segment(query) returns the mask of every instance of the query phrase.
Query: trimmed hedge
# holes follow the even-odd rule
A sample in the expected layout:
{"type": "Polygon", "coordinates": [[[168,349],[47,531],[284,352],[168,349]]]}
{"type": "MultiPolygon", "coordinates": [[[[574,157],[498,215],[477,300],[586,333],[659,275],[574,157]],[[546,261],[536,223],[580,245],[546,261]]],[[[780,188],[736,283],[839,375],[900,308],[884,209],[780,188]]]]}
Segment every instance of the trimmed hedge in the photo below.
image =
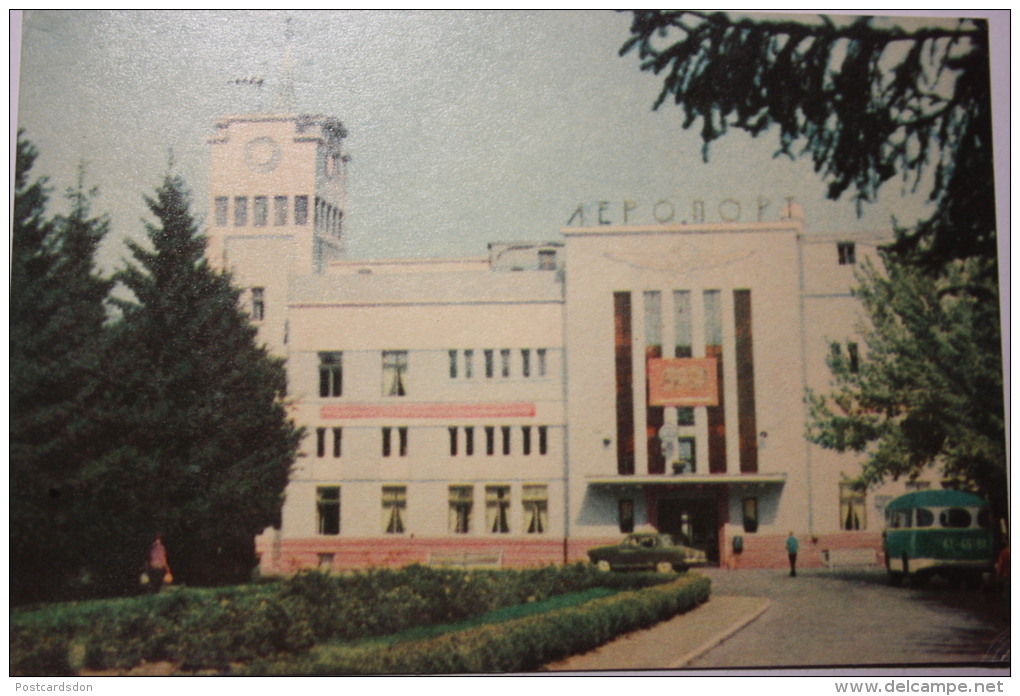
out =
{"type": "Polygon", "coordinates": [[[11,614],[10,667],[11,675],[69,675],[81,669],[128,669],[143,662],[169,660],[188,670],[229,670],[231,665],[284,654],[299,656],[315,644],[333,640],[348,641],[387,634],[413,627],[454,622],[500,608],[597,587],[631,589],[669,581],[667,576],[644,574],[604,574],[585,564],[515,571],[464,571],[411,566],[401,570],[374,570],[339,576],[304,572],[281,582],[217,589],[174,588],[157,595],[121,599],[57,604],[34,610],[17,610],[11,614]]]}
{"type": "Polygon", "coordinates": [[[371,645],[344,651],[343,646],[317,648],[309,655],[294,659],[250,665],[245,673],[267,675],[465,674],[531,671],[562,658],[589,651],[624,633],[644,628],[690,610],[707,601],[710,593],[710,579],[692,574],[667,584],[634,591],[628,591],[573,607],[445,635],[422,641],[411,641],[394,645],[371,645]]]}

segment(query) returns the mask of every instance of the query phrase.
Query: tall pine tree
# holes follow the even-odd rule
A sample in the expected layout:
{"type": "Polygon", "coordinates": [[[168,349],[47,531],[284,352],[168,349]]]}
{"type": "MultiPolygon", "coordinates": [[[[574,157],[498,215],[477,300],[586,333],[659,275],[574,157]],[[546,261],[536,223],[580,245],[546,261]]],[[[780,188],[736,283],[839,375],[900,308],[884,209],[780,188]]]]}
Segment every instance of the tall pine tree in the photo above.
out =
{"type": "Polygon", "coordinates": [[[52,220],[47,217],[48,194],[44,180],[31,181],[29,174],[37,154],[33,146],[19,134],[12,239],[10,346],[11,350],[11,593],[15,602],[64,596],[73,590],[74,577],[88,561],[88,548],[80,542],[81,523],[86,517],[80,474],[97,445],[91,419],[97,403],[106,310],[104,304],[113,283],[95,271],[95,254],[107,230],[106,218],[91,216],[91,202],[96,192],[85,190],[83,169],[76,188],[69,191],[70,213],[52,220]]]}
{"type": "Polygon", "coordinates": [[[110,448],[96,464],[89,482],[94,507],[104,513],[95,542],[104,546],[112,582],[136,580],[137,570],[153,534],[163,532],[176,576],[186,583],[202,584],[239,581],[248,578],[255,562],[253,536],[278,520],[284,490],[302,433],[286,413],[284,364],[256,344],[256,331],[238,305],[239,290],[232,286],[229,276],[210,267],[204,257],[205,242],[189,211],[189,197],[180,178],[168,174],[148,204],[158,223],[146,225],[151,248],[128,242],[135,263],[117,275],[135,299],[119,302],[123,313],[113,332],[109,360],[112,385],[106,416],[110,448]]]}

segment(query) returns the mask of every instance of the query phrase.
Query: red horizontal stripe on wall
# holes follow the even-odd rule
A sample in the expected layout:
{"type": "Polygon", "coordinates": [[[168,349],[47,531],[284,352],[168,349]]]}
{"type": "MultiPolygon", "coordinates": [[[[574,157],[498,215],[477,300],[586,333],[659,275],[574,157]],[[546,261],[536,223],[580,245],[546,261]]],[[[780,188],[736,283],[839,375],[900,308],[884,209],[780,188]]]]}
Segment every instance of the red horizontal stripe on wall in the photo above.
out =
{"type": "Polygon", "coordinates": [[[436,419],[475,418],[532,417],[536,414],[535,402],[508,402],[504,403],[422,403],[400,404],[334,404],[320,406],[320,419],[370,419],[374,418],[401,419],[432,418],[436,419]]]}

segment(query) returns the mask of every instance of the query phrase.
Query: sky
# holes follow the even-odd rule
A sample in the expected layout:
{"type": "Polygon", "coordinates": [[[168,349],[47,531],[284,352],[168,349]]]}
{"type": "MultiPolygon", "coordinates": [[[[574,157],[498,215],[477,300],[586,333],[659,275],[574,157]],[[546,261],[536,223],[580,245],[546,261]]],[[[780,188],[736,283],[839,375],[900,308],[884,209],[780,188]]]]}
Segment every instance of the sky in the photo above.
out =
{"type": "Polygon", "coordinates": [[[680,223],[700,201],[709,223],[739,216],[741,222],[779,219],[787,196],[802,205],[810,232],[848,237],[890,229],[892,217],[907,225],[926,214],[922,196],[905,194],[899,180],[887,184],[878,203],[865,206],[860,217],[853,201],[826,202],[823,183],[806,160],[775,159],[776,135],[768,133],[753,139],[737,130],[713,145],[705,164],[699,134],[681,129],[681,110],[667,105],[652,111],[661,79],[640,71],[637,54],[617,55],[629,33],[630,15],[599,11],[350,12],[32,11],[24,13],[18,121],[40,152],[34,173],[48,176],[57,203],[84,161],[89,183],[100,187],[97,209],[110,215],[113,229],[101,256],[107,269],[123,264],[123,237],[142,238],[148,213],[143,197],[156,189],[171,160],[194,194],[194,213],[205,219],[209,135],[216,119],[227,114],[278,111],[289,28],[295,111],[338,116],[349,130],[348,254],[353,258],[379,258],[484,255],[488,241],[556,240],[578,206],[584,204],[590,222],[599,201],[607,201],[611,222],[620,222],[624,199],[637,203],[639,221],[649,221],[657,201],[666,201],[680,223]],[[263,79],[262,88],[235,84],[249,76],[263,79]]]}

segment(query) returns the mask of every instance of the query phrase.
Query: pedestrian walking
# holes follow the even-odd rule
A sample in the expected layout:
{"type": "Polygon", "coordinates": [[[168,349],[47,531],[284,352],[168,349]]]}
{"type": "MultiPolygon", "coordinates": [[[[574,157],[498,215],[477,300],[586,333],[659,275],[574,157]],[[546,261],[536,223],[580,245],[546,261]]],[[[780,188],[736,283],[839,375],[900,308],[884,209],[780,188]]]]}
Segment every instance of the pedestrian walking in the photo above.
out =
{"type": "Polygon", "coordinates": [[[793,531],[790,531],[789,535],[786,541],[786,549],[788,554],[790,566],[790,577],[796,577],[796,564],[799,545],[797,538],[795,536],[793,531]]]}
{"type": "Polygon", "coordinates": [[[146,573],[150,590],[154,593],[158,593],[164,583],[172,582],[172,575],[168,559],[168,555],[161,534],[157,534],[150,548],[146,565],[146,573]]]}

